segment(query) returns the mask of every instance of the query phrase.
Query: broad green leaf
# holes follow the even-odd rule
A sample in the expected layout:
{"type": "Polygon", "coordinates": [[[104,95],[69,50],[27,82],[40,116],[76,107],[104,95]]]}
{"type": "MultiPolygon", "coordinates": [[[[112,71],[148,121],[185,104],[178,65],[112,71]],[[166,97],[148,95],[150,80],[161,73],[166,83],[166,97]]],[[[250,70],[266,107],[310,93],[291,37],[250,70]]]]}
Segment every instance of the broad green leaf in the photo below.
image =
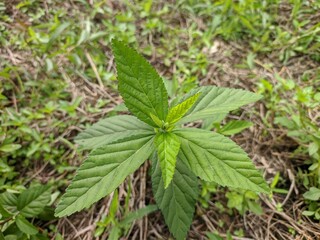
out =
{"type": "Polygon", "coordinates": [[[142,135],[137,135],[122,139],[117,142],[101,147],[92,151],[89,156],[79,168],[75,177],[60,201],[56,209],[56,216],[60,217],[74,213],[88,207],[94,203],[112,192],[124,181],[127,176],[135,171],[151,154],[154,150],[153,143],[153,135],[147,134],[142,135]]]}
{"type": "Polygon", "coordinates": [[[232,135],[238,133],[247,128],[251,127],[253,124],[251,122],[245,121],[235,120],[231,120],[219,130],[219,134],[220,133],[224,135],[232,135]]]}
{"type": "Polygon", "coordinates": [[[36,186],[25,190],[19,195],[17,203],[17,207],[21,214],[26,217],[34,217],[41,213],[46,205],[50,202],[51,194],[49,186],[36,186]]]}
{"type": "Polygon", "coordinates": [[[174,176],[170,184],[167,189],[164,188],[164,184],[161,175],[161,170],[155,153],[152,162],[152,188],[156,202],[162,213],[170,231],[177,240],[185,239],[188,231],[192,222],[195,209],[195,205],[199,194],[198,183],[198,179],[179,158],[177,161],[174,176]]]}
{"type": "Polygon", "coordinates": [[[167,132],[165,133],[158,133],[155,138],[155,144],[157,148],[158,158],[160,162],[160,165],[165,188],[167,188],[173,178],[176,164],[176,160],[180,147],[180,140],[175,134],[167,132]]]}
{"type": "Polygon", "coordinates": [[[316,201],[320,199],[320,189],[319,189],[315,187],[312,187],[308,190],[310,191],[305,192],[303,195],[304,198],[309,200],[316,201]]]}
{"type": "Polygon", "coordinates": [[[12,213],[12,214],[17,212],[17,204],[18,198],[16,194],[8,192],[3,192],[5,193],[0,194],[0,206],[1,204],[3,208],[10,213],[12,213]]]}
{"type": "Polygon", "coordinates": [[[0,147],[0,151],[5,152],[11,152],[16,151],[16,150],[21,148],[21,145],[19,144],[9,144],[1,146],[0,147]]]}
{"type": "Polygon", "coordinates": [[[260,192],[269,193],[269,188],[262,176],[255,168],[252,162],[244,151],[236,144],[228,138],[216,133],[194,128],[192,129],[178,129],[173,132],[181,138],[181,145],[178,159],[182,159],[195,174],[205,181],[213,181],[223,186],[227,186],[242,189],[260,192]]]}
{"type": "Polygon", "coordinates": [[[201,92],[201,94],[196,102],[186,114],[179,122],[180,124],[193,121],[202,119],[201,120],[212,117],[218,113],[226,113],[247,104],[252,103],[260,99],[263,96],[248,91],[237,89],[216,87],[212,86],[208,86],[204,87],[200,87],[191,91],[182,98],[179,102],[183,102],[184,100],[197,93],[201,92]]]}
{"type": "Polygon", "coordinates": [[[0,206],[0,220],[4,218],[6,218],[12,216],[12,214],[7,211],[2,205],[1,203],[0,206]]]}
{"type": "Polygon", "coordinates": [[[38,233],[38,229],[29,222],[26,218],[19,214],[16,218],[16,224],[21,231],[26,234],[34,235],[38,233]]]}
{"type": "Polygon", "coordinates": [[[315,213],[315,211],[303,211],[302,214],[306,216],[313,216],[315,213]]]}
{"type": "Polygon", "coordinates": [[[180,120],[188,111],[193,105],[201,94],[200,92],[199,92],[188,98],[182,102],[175,106],[170,109],[166,119],[166,122],[173,124],[180,120]]]}
{"type": "Polygon", "coordinates": [[[112,48],[115,58],[116,65],[119,84],[119,91],[124,100],[125,103],[129,110],[141,120],[152,126],[156,127],[150,116],[150,112],[161,120],[165,120],[168,112],[168,96],[163,81],[156,71],[143,57],[123,43],[115,40],[112,43],[112,48]]]}
{"type": "Polygon", "coordinates": [[[75,138],[75,142],[79,144],[84,149],[92,149],[97,148],[102,146],[119,140],[130,136],[148,133],[153,132],[153,128],[149,126],[135,117],[127,115],[120,115],[98,121],[97,123],[88,128],[82,132],[75,138]]]}

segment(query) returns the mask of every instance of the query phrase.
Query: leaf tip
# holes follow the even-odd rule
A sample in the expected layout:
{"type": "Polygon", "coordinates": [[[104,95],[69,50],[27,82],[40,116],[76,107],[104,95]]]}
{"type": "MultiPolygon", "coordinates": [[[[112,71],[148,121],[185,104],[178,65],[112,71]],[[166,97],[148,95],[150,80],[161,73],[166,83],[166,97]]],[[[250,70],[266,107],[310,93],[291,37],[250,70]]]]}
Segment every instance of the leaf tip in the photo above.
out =
{"type": "Polygon", "coordinates": [[[125,45],[123,42],[118,40],[114,38],[114,39],[111,40],[111,48],[113,53],[115,54],[116,51],[119,51],[119,49],[123,48],[125,45]]]}
{"type": "Polygon", "coordinates": [[[164,181],[164,189],[167,189],[171,182],[171,178],[170,181],[166,180],[168,181],[164,181]]]}

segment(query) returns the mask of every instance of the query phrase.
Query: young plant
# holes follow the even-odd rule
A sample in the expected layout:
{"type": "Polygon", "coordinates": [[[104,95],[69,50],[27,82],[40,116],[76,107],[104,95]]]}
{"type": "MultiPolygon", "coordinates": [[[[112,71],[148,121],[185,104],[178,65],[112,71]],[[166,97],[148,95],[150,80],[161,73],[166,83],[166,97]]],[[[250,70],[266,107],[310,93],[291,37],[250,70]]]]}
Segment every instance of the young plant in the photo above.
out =
{"type": "Polygon", "coordinates": [[[114,40],[112,44],[112,48],[115,58],[119,84],[119,91],[123,98],[126,106],[134,116],[125,115],[108,118],[100,121],[80,134],[76,140],[84,149],[93,149],[89,156],[81,166],[71,184],[66,191],[56,209],[56,216],[60,217],[68,215],[88,207],[113,191],[148,158],[152,157],[152,187],[156,202],[162,213],[170,231],[176,239],[184,239],[191,224],[199,191],[198,186],[198,177],[206,181],[212,181],[224,186],[259,192],[269,193],[269,189],[261,174],[257,171],[245,152],[231,140],[217,133],[195,128],[182,128],[184,123],[211,118],[217,114],[226,113],[243,105],[254,102],[260,99],[260,95],[237,89],[220,88],[211,86],[197,88],[191,91],[169,108],[167,92],[163,81],[152,66],[138,53],[121,42],[114,40]]]}
{"type": "Polygon", "coordinates": [[[54,215],[53,208],[50,207],[51,203],[51,190],[49,185],[34,185],[18,194],[14,192],[8,191],[0,194],[0,232],[2,235],[2,237],[0,233],[0,239],[30,239],[30,237],[33,239],[47,239],[43,234],[39,233],[39,228],[32,224],[28,219],[35,219],[54,220],[54,215]]]}

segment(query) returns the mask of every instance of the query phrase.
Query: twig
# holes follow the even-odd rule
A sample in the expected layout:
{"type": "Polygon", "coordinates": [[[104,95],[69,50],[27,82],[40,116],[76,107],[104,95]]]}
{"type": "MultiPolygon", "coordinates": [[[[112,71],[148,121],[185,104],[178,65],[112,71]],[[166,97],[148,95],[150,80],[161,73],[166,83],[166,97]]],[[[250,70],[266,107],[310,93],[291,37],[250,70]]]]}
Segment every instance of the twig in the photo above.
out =
{"type": "Polygon", "coordinates": [[[95,74],[99,84],[102,89],[104,88],[104,86],[99,74],[95,64],[91,56],[87,51],[88,50],[85,50],[85,54],[95,74]]]}

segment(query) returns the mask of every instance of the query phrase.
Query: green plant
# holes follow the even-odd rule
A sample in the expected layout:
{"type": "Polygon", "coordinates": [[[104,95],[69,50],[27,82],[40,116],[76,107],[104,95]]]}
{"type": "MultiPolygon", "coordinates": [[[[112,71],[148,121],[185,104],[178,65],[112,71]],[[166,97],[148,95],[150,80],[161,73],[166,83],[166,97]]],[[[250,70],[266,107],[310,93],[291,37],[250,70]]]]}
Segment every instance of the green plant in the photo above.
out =
{"type": "MultiPolygon", "coordinates": [[[[222,238],[219,234],[215,233],[211,233],[207,232],[206,234],[209,240],[223,240],[224,238],[222,238]]],[[[228,231],[225,238],[226,240],[233,240],[233,238],[230,232],[228,231]]]]}
{"type": "Polygon", "coordinates": [[[311,187],[308,191],[303,194],[304,199],[305,199],[308,204],[308,210],[303,211],[303,215],[308,216],[313,216],[315,219],[320,220],[320,201],[319,203],[320,197],[320,189],[315,187],[311,187]]]}
{"type": "Polygon", "coordinates": [[[219,113],[226,113],[243,105],[254,102],[260,99],[260,95],[242,90],[213,87],[201,87],[194,89],[178,100],[169,109],[167,92],[161,78],[150,64],[135,51],[121,42],[114,40],[112,47],[117,67],[119,86],[119,91],[123,98],[126,106],[136,117],[127,115],[117,116],[102,120],[83,132],[75,140],[86,149],[93,149],[89,156],[79,168],[75,177],[58,204],[56,211],[56,216],[61,217],[84,209],[116,189],[128,175],[132,173],[147,159],[152,155],[152,186],[156,202],[163,214],[170,231],[176,239],[184,239],[192,221],[196,201],[199,193],[197,176],[206,181],[212,181],[224,186],[260,192],[269,193],[269,188],[259,172],[255,168],[245,152],[231,140],[217,133],[194,128],[181,128],[184,123],[210,118],[219,113]]]}
{"type": "MultiPolygon", "coordinates": [[[[287,136],[295,140],[298,145],[294,151],[293,155],[303,154],[307,158],[304,163],[305,167],[298,168],[298,175],[297,179],[307,190],[303,195],[305,201],[308,205],[308,210],[302,213],[308,216],[312,216],[316,219],[320,219],[320,204],[319,199],[316,194],[320,186],[320,130],[318,125],[319,117],[317,113],[319,108],[320,92],[317,86],[319,82],[319,76],[310,77],[307,71],[302,78],[303,82],[297,82],[291,79],[285,79],[278,75],[275,76],[277,81],[274,85],[266,80],[262,79],[259,84],[259,91],[264,94],[268,111],[264,120],[266,125],[275,124],[285,129],[287,136]]],[[[279,175],[277,174],[271,186],[272,192],[287,193],[285,189],[274,188],[279,180],[279,175]]]]}
{"type": "Polygon", "coordinates": [[[42,234],[37,227],[32,224],[28,219],[35,219],[52,220],[55,218],[53,208],[49,207],[55,199],[55,195],[51,195],[50,185],[35,185],[19,193],[7,191],[1,194],[0,195],[0,230],[6,238],[4,239],[46,239],[46,233],[42,234]]]}
{"type": "Polygon", "coordinates": [[[245,214],[247,212],[245,211],[250,211],[258,215],[262,215],[263,211],[260,205],[261,204],[256,201],[260,198],[258,196],[255,192],[249,191],[240,190],[236,191],[231,191],[226,193],[226,196],[228,200],[227,206],[231,209],[234,208],[238,210],[241,215],[245,214]]]}

